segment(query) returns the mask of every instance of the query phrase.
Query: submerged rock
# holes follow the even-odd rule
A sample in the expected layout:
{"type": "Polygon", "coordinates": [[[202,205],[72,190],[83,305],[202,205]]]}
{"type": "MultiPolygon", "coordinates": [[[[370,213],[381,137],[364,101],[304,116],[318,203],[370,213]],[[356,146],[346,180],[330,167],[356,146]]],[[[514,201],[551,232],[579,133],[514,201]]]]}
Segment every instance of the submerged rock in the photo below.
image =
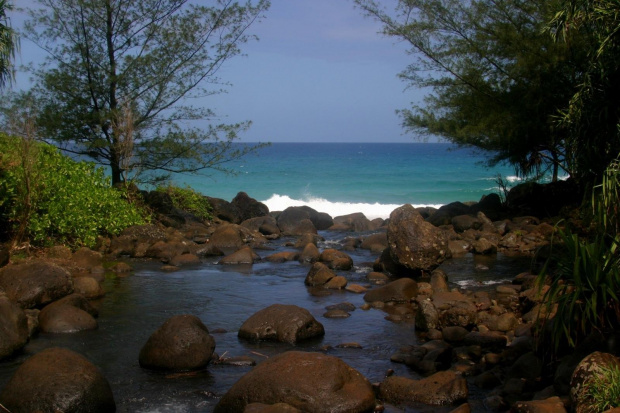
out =
{"type": "Polygon", "coordinates": [[[303,412],[325,412],[340,413],[372,412],[375,406],[375,397],[371,384],[357,371],[338,358],[318,353],[292,351],[281,354],[262,362],[238,381],[221,399],[215,408],[215,413],[225,413],[243,412],[247,405],[253,403],[261,403],[271,405],[279,403],[285,403],[303,412]]]}

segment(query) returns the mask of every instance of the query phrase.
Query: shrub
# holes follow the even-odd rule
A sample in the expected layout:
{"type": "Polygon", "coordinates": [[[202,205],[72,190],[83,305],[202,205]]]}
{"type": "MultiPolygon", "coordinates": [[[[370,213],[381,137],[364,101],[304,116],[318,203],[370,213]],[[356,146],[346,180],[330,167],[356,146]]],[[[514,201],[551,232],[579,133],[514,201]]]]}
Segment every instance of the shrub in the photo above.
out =
{"type": "Polygon", "coordinates": [[[209,202],[203,195],[189,187],[182,188],[171,184],[164,186],[160,186],[155,190],[166,193],[171,197],[174,207],[191,213],[195,215],[202,220],[212,220],[212,208],[209,202]]]}
{"type": "Polygon", "coordinates": [[[618,233],[618,197],[620,185],[620,169],[617,162],[613,162],[608,168],[601,184],[594,188],[592,196],[591,206],[592,223],[588,234],[581,236],[571,230],[568,225],[558,231],[559,242],[552,242],[550,257],[537,278],[540,289],[548,276],[551,280],[550,287],[544,296],[546,314],[552,314],[553,307],[557,304],[557,310],[551,325],[551,338],[556,351],[561,342],[565,341],[574,348],[582,338],[595,331],[606,332],[620,328],[620,302],[618,298],[620,291],[620,237],[618,233]]]}
{"type": "Polygon", "coordinates": [[[587,393],[588,399],[592,401],[592,411],[603,412],[613,408],[620,406],[620,366],[610,366],[608,367],[601,367],[600,374],[595,377],[587,388],[587,393]]]}
{"type": "Polygon", "coordinates": [[[0,135],[0,170],[3,176],[0,185],[0,213],[11,237],[18,242],[26,238],[35,245],[45,246],[55,243],[65,243],[72,246],[94,246],[98,235],[113,235],[132,225],[145,223],[142,212],[136,207],[125,200],[122,192],[112,187],[102,168],[98,168],[92,163],[74,161],[63,155],[55,148],[47,144],[32,142],[28,151],[24,151],[24,139],[0,135]]]}

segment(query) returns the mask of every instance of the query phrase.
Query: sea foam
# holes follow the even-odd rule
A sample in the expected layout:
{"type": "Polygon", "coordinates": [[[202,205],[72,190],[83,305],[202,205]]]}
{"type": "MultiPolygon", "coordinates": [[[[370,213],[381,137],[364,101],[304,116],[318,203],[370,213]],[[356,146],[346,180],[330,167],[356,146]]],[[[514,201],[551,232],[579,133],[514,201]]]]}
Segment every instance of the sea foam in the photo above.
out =
{"type": "MultiPolygon", "coordinates": [[[[324,212],[334,217],[361,212],[370,220],[378,218],[386,219],[390,217],[391,212],[402,205],[396,204],[364,203],[333,202],[322,198],[310,197],[303,199],[293,199],[286,195],[274,194],[268,199],[261,202],[268,206],[270,211],[282,211],[287,208],[293,206],[308,206],[319,212],[324,212]]],[[[413,205],[414,207],[429,206],[438,208],[442,205],[413,205]]]]}

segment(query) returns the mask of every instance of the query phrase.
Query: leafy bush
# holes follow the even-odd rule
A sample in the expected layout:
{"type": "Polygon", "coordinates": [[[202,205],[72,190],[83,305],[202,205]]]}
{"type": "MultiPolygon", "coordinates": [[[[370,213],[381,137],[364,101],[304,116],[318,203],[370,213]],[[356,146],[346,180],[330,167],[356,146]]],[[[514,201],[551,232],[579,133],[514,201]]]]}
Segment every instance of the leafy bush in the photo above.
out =
{"type": "Polygon", "coordinates": [[[593,411],[602,412],[620,406],[620,367],[616,366],[611,366],[609,367],[602,367],[599,375],[597,375],[587,389],[587,393],[588,399],[592,400],[593,411]]]}
{"type": "Polygon", "coordinates": [[[0,135],[0,170],[3,176],[0,185],[0,215],[9,231],[9,236],[18,241],[25,239],[36,245],[49,245],[53,243],[64,243],[74,246],[94,246],[98,235],[110,235],[117,234],[128,226],[144,223],[143,215],[139,209],[125,200],[122,191],[112,188],[102,168],[97,168],[94,164],[85,162],[76,162],[63,155],[55,148],[47,144],[31,142],[30,146],[24,144],[24,139],[0,135]]]}
{"type": "Polygon", "coordinates": [[[202,220],[212,220],[212,207],[205,197],[188,186],[188,187],[183,188],[170,184],[166,186],[160,186],[155,190],[166,193],[171,197],[174,207],[191,213],[195,215],[202,220]]]}
{"type": "Polygon", "coordinates": [[[544,297],[546,314],[552,314],[553,307],[557,304],[557,310],[551,325],[551,337],[555,350],[564,339],[571,347],[575,347],[582,338],[595,331],[605,332],[620,328],[620,302],[618,298],[620,291],[620,237],[618,231],[618,197],[620,185],[620,169],[615,161],[608,168],[601,184],[594,188],[591,203],[592,224],[588,234],[581,236],[571,231],[568,225],[564,228],[558,231],[559,242],[552,242],[551,256],[538,276],[538,284],[541,289],[548,275],[552,281],[544,297]]]}

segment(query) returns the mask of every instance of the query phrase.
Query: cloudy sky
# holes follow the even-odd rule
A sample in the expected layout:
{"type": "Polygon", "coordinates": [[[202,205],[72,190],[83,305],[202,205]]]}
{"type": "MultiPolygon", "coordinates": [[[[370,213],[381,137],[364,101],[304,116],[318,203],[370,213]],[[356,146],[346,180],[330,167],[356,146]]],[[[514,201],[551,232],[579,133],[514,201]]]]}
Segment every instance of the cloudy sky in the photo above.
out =
{"type": "MultiPolygon", "coordinates": [[[[272,0],[272,5],[265,18],[250,29],[261,39],[242,48],[247,56],[237,57],[227,63],[219,74],[223,80],[233,84],[228,93],[211,97],[203,104],[214,109],[228,122],[253,120],[252,128],[242,137],[243,141],[376,142],[411,142],[413,137],[404,134],[395,110],[409,107],[411,101],[419,101],[421,96],[396,77],[411,60],[406,53],[406,45],[378,34],[381,28],[379,24],[363,15],[350,0],[272,0]]],[[[26,41],[22,41],[21,63],[26,63],[39,57],[42,52],[26,41]]],[[[19,27],[25,17],[22,13],[14,12],[12,18],[13,27],[19,27]]],[[[19,73],[17,87],[27,84],[27,74],[19,73]]],[[[32,0],[21,0],[17,5],[27,5],[32,0]]]]}

